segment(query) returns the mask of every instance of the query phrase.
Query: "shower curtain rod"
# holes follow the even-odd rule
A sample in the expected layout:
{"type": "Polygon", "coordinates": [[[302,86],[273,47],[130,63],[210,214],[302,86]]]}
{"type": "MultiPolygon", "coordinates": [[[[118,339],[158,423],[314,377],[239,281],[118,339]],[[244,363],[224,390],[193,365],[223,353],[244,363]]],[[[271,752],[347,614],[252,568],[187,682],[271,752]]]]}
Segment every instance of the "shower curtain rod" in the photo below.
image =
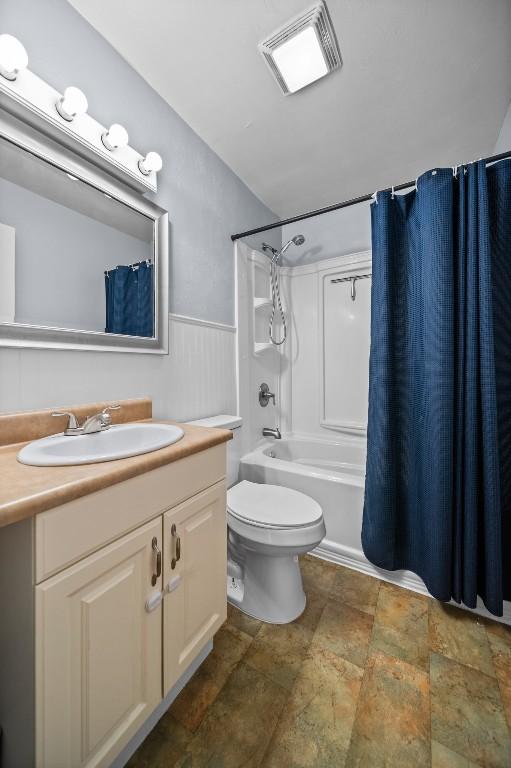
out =
{"type": "MultiPolygon", "coordinates": [[[[267,225],[243,232],[231,235],[232,241],[260,233],[294,223],[316,216],[324,214],[360,203],[369,201],[373,198],[375,193],[373,193],[354,198],[318,209],[314,210],[267,225]]],[[[492,156],[485,158],[481,158],[488,164],[511,157],[511,151],[492,156]]],[[[391,191],[392,189],[396,192],[416,185],[416,180],[415,180],[384,189],[380,191],[391,191]]]]}

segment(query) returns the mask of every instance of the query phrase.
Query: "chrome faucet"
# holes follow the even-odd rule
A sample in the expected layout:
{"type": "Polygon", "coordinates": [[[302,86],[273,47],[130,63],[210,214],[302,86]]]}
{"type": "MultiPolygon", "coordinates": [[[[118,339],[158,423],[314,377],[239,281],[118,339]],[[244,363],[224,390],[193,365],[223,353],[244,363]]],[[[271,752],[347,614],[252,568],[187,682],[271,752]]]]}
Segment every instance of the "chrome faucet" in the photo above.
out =
{"type": "Polygon", "coordinates": [[[120,405],[116,404],[106,406],[100,413],[91,416],[86,419],[81,428],[82,430],[82,434],[90,434],[108,429],[111,425],[111,417],[109,411],[120,409],[120,405]]]}
{"type": "Polygon", "coordinates": [[[106,430],[111,426],[111,417],[109,411],[114,410],[118,410],[121,406],[117,404],[113,404],[105,407],[102,411],[87,418],[80,427],[77,417],[71,412],[55,412],[51,415],[55,417],[68,416],[68,423],[67,427],[64,431],[64,435],[69,436],[83,435],[90,434],[106,430]]]}
{"type": "Polygon", "coordinates": [[[268,437],[272,437],[276,439],[281,439],[281,433],[279,427],[273,428],[264,427],[262,431],[263,436],[268,437]]]}

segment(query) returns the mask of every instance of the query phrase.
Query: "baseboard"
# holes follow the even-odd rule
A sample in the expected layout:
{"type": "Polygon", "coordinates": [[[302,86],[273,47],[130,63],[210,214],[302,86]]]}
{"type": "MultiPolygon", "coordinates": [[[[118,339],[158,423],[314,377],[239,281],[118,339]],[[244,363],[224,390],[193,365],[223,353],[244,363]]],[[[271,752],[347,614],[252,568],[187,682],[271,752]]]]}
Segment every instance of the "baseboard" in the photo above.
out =
{"type": "MultiPolygon", "coordinates": [[[[375,566],[367,560],[361,550],[341,545],[330,540],[324,539],[320,546],[314,549],[311,554],[327,561],[335,563],[397,585],[426,596],[431,597],[422,579],[410,571],[386,571],[375,566]]],[[[496,617],[487,610],[478,599],[478,607],[474,610],[451,600],[451,604],[472,613],[506,624],[511,626],[511,602],[504,601],[503,617],[496,617]]]]}

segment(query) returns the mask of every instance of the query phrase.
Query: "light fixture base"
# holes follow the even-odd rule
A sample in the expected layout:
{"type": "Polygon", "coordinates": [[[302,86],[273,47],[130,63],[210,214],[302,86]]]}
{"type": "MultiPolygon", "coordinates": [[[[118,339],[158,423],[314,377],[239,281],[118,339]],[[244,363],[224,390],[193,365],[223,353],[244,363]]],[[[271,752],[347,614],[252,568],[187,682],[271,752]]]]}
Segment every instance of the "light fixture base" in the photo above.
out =
{"type": "Polygon", "coordinates": [[[5,70],[4,68],[0,67],[0,75],[7,80],[11,81],[11,82],[16,80],[19,73],[19,70],[17,69],[10,71],[5,70]]]}
{"type": "Polygon", "coordinates": [[[141,173],[145,176],[150,176],[151,172],[145,169],[144,162],[144,158],[143,158],[138,161],[138,168],[141,173]]]}
{"type": "Polygon", "coordinates": [[[64,100],[64,96],[56,102],[55,107],[59,115],[67,122],[72,122],[75,118],[76,114],[71,114],[65,111],[62,105],[64,100]]]}
{"type": "Polygon", "coordinates": [[[101,134],[101,140],[106,149],[112,152],[117,148],[117,145],[112,144],[109,140],[108,137],[108,131],[106,131],[101,134]]]}

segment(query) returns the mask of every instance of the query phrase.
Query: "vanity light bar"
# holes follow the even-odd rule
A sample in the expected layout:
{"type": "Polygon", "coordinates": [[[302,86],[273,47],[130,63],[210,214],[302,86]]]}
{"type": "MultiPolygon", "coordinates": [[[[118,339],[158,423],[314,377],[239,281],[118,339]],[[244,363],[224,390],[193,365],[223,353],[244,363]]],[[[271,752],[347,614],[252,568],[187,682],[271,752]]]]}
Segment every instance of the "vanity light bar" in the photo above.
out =
{"type": "Polygon", "coordinates": [[[161,156],[155,151],[142,155],[128,145],[128,134],[125,128],[118,124],[113,124],[108,128],[104,127],[87,113],[88,103],[85,95],[78,87],[70,86],[61,94],[27,68],[28,56],[21,42],[9,34],[0,34],[0,105],[8,111],[81,154],[113,175],[138,190],[157,192],[157,174],[163,164],[161,156]]]}

